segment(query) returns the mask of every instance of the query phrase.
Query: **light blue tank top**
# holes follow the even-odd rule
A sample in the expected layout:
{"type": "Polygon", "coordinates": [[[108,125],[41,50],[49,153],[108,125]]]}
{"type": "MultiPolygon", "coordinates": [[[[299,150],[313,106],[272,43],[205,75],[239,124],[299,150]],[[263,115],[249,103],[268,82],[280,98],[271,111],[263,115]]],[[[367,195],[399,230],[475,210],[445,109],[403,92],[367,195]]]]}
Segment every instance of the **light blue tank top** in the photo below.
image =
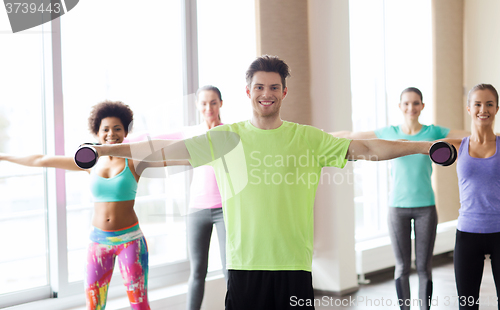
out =
{"type": "Polygon", "coordinates": [[[475,158],[470,156],[469,151],[469,141],[470,137],[466,137],[462,140],[458,155],[457,172],[459,183],[461,209],[459,209],[459,216],[457,225],[457,229],[464,232],[477,233],[493,233],[500,232],[500,136],[496,136],[496,151],[493,156],[486,158],[475,158]]]}
{"type": "MultiPolygon", "coordinates": [[[[422,207],[435,205],[435,199],[431,181],[432,167],[432,163],[428,155],[416,154],[398,158],[391,160],[391,181],[392,189],[390,195],[389,206],[394,207],[422,207]]],[[[397,126],[390,126],[375,130],[376,138],[390,140],[404,139],[414,141],[431,141],[444,138],[448,135],[450,129],[444,127],[433,125],[423,125],[420,131],[413,135],[408,135],[403,132],[402,125],[397,126]]]]}
{"type": "Polygon", "coordinates": [[[95,202],[110,202],[134,200],[137,192],[137,182],[128,165],[128,159],[125,159],[125,168],[118,174],[110,178],[104,178],[96,174],[93,168],[91,171],[91,191],[95,202]]]}

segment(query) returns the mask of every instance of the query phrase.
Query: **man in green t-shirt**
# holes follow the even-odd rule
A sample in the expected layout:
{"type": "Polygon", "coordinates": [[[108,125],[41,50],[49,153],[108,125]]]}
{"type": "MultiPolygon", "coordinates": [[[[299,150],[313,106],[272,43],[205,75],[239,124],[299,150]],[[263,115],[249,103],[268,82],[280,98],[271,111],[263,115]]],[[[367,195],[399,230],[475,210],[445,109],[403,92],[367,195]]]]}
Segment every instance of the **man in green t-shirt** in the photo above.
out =
{"type": "Polygon", "coordinates": [[[246,72],[247,85],[246,92],[251,101],[253,112],[251,119],[243,122],[215,127],[204,135],[181,141],[157,140],[137,143],[95,147],[99,155],[118,156],[153,161],[176,160],[189,160],[192,166],[209,165],[214,168],[223,203],[223,209],[227,235],[227,248],[228,290],[226,298],[226,309],[237,310],[252,309],[294,309],[302,303],[306,309],[314,309],[311,271],[313,247],[313,205],[322,167],[331,166],[343,168],[348,159],[385,160],[407,155],[428,152],[432,142],[409,142],[377,140],[351,140],[334,137],[314,127],[283,121],[280,117],[281,105],[287,94],[286,79],[290,75],[288,65],[277,57],[265,55],[256,59],[246,72]]]}

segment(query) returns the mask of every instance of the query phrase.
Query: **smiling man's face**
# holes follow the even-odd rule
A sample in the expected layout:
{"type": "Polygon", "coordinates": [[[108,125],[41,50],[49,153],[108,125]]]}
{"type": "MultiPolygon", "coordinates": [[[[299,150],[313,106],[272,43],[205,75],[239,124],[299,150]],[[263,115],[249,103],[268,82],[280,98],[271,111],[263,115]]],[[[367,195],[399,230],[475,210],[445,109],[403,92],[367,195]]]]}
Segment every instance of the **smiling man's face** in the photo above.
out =
{"type": "Polygon", "coordinates": [[[287,88],[283,89],[281,77],[277,72],[271,72],[257,71],[253,76],[250,86],[247,86],[246,91],[248,96],[251,100],[254,116],[258,117],[269,118],[279,117],[280,108],[283,100],[286,96],[287,92],[287,88]]]}

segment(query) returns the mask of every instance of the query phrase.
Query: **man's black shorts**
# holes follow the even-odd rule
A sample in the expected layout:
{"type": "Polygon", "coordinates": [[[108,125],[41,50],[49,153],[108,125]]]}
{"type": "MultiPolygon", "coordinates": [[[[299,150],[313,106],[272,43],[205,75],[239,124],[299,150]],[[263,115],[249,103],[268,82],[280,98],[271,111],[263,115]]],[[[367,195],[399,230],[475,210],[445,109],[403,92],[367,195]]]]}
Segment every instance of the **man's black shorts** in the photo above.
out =
{"type": "Polygon", "coordinates": [[[268,310],[303,309],[314,309],[314,306],[299,306],[299,301],[314,301],[314,296],[311,272],[303,271],[256,271],[234,270],[228,270],[228,290],[226,295],[225,310],[268,310]]]}

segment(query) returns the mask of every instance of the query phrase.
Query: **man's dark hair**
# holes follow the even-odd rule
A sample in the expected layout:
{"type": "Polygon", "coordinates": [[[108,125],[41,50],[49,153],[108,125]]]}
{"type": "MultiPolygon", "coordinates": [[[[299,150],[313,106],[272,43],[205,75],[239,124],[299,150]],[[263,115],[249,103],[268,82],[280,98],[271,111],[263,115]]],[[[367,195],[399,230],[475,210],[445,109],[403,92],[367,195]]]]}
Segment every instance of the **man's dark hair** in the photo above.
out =
{"type": "Polygon", "coordinates": [[[270,72],[275,72],[281,76],[282,86],[284,90],[286,87],[286,78],[290,76],[290,70],[287,64],[276,56],[267,55],[263,55],[254,60],[251,64],[246,72],[246,81],[248,86],[250,86],[253,78],[254,74],[259,71],[270,72]]]}

